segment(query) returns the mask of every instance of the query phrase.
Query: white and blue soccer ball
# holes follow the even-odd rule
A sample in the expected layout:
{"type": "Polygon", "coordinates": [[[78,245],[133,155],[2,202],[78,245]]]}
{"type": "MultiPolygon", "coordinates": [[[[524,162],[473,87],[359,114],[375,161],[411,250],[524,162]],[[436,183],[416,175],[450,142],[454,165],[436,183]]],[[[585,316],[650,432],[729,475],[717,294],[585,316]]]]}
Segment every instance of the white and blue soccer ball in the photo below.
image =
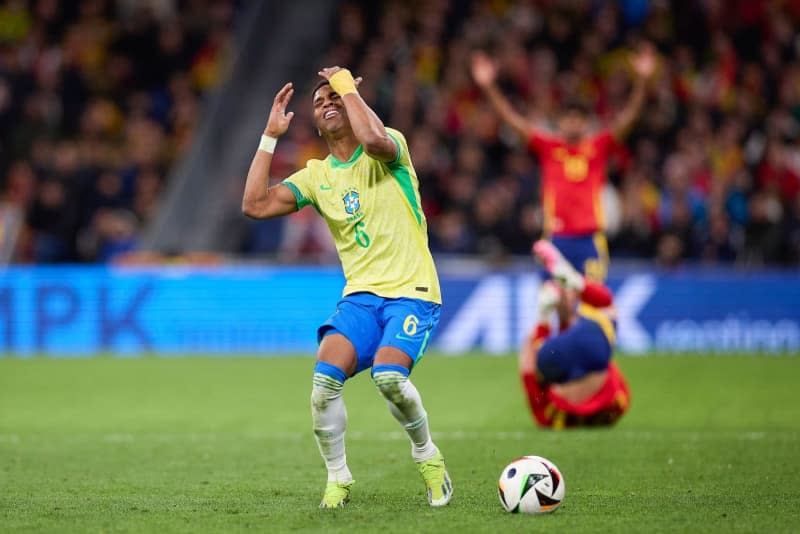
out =
{"type": "Polygon", "coordinates": [[[503,470],[498,483],[498,493],[502,506],[507,512],[514,513],[540,514],[553,512],[558,508],[565,495],[565,486],[564,479],[556,465],[543,457],[535,456],[524,456],[513,461],[503,470]]]}

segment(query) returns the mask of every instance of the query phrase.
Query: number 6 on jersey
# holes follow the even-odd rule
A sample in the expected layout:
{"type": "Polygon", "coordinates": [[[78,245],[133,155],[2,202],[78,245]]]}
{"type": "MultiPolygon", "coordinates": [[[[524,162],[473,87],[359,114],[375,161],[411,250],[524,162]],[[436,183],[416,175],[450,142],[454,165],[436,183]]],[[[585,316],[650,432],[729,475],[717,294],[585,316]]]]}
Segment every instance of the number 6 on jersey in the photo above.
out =
{"type": "Polygon", "coordinates": [[[365,225],[364,221],[360,221],[355,224],[354,228],[355,236],[355,240],[358,245],[364,248],[369,247],[371,241],[369,235],[364,231],[365,225]]]}

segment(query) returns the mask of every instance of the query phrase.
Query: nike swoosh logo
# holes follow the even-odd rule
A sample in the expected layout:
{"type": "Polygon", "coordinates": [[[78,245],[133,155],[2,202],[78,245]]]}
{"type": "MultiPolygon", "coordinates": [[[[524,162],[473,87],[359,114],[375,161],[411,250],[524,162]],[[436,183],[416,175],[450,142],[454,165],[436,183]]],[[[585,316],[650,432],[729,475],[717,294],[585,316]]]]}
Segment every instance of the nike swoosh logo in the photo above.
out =
{"type": "Polygon", "coordinates": [[[333,187],[329,186],[323,184],[321,185],[320,186],[320,190],[324,190],[323,191],[327,190],[331,190],[332,188],[333,187]]]}
{"type": "Polygon", "coordinates": [[[400,340],[415,341],[415,339],[411,337],[408,337],[398,333],[395,336],[396,339],[400,340]]]}

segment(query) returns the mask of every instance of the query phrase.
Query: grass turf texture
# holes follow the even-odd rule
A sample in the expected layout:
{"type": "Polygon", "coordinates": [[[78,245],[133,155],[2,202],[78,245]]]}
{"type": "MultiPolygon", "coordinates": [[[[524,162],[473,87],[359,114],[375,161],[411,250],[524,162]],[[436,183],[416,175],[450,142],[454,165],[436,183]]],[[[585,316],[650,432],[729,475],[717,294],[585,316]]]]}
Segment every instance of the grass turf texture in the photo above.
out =
{"type": "Polygon", "coordinates": [[[534,429],[517,382],[515,359],[478,356],[448,358],[430,355],[412,375],[425,400],[437,442],[445,454],[455,487],[454,501],[446,509],[429,509],[405,438],[365,373],[346,385],[345,394],[349,411],[348,456],[356,481],[350,505],[344,510],[317,510],[326,476],[310,431],[309,397],[312,361],[306,358],[159,358],[65,360],[0,358],[0,531],[117,532],[217,531],[436,532],[524,531],[577,532],[661,531],[780,532],[797,528],[796,504],[800,498],[800,407],[797,399],[800,359],[759,357],[663,357],[618,359],[632,386],[633,408],[615,429],[553,432],[534,429]],[[552,459],[564,473],[567,491],[562,508],[550,516],[510,515],[501,510],[496,493],[497,476],[509,461],[522,454],[538,454],[552,459]]]}

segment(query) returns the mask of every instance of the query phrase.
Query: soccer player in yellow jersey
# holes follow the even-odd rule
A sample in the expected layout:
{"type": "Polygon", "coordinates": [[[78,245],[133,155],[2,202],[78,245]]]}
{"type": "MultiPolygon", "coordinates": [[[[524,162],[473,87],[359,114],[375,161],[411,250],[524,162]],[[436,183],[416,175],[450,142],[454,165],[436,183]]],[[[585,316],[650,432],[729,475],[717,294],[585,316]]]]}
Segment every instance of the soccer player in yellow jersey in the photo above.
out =
{"type": "Polygon", "coordinates": [[[349,499],[353,478],[346,462],[344,438],[347,417],[342,392],[346,379],[371,366],[373,379],[391,412],[406,431],[412,443],[412,456],[426,485],[428,502],[433,506],[444,506],[452,499],[452,485],[441,453],[431,439],[427,416],[418,392],[409,379],[410,371],[423,354],[439,318],[441,298],[435,266],[428,247],[426,219],[421,209],[417,179],[403,134],[385,126],[357,92],[358,80],[347,70],[332,66],[319,72],[322,79],[313,93],[314,122],[331,152],[325,160],[314,160],[279,184],[269,187],[269,168],[277,139],[286,132],[294,114],[285,110],[295,90],[289,82],[276,95],[262,139],[248,172],[242,207],[245,214],[258,220],[285,215],[311,205],[324,217],[334,239],[347,282],[335,312],[318,330],[319,347],[314,371],[311,401],[314,434],[329,474],[320,508],[343,507],[349,499]]]}

